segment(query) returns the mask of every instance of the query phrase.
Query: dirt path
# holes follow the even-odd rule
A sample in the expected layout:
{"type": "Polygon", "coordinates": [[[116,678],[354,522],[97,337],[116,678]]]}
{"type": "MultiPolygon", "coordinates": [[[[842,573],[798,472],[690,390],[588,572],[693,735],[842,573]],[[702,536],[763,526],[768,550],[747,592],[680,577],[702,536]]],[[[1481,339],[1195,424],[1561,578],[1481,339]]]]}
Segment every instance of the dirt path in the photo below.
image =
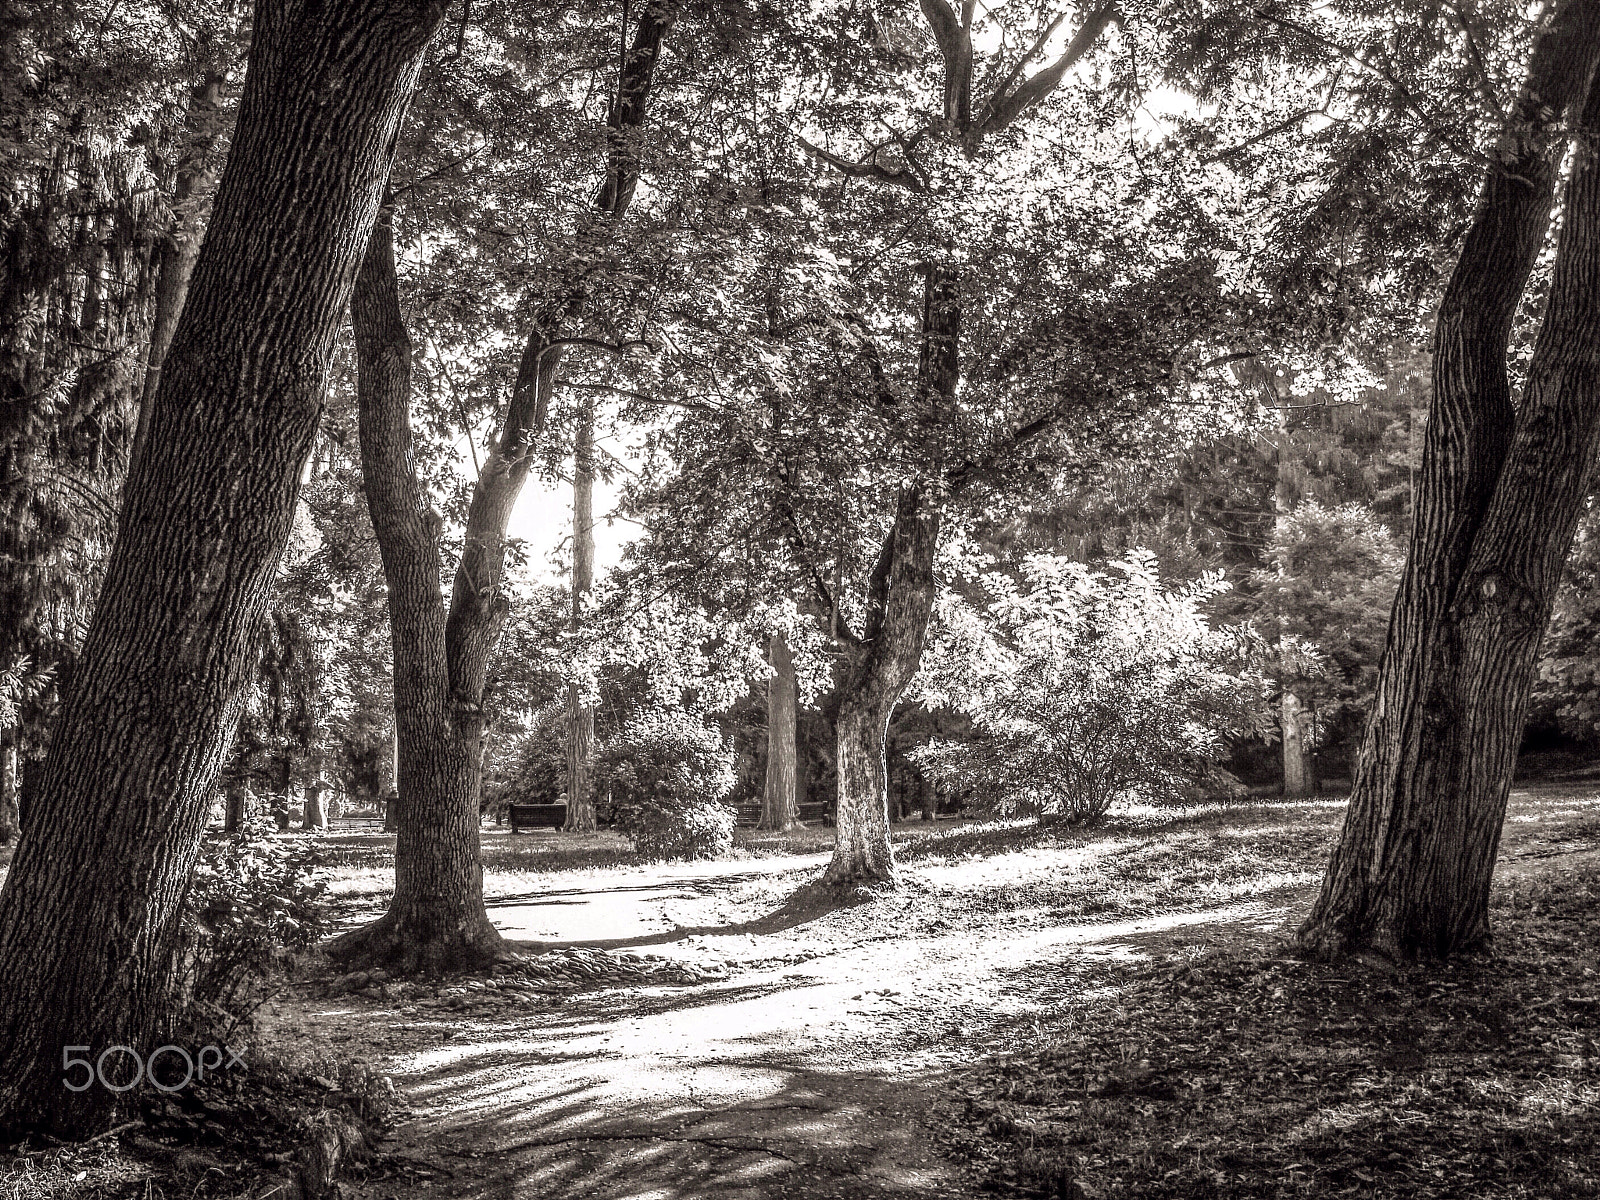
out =
{"type": "MultiPolygon", "coordinates": [[[[847,909],[802,910],[785,901],[824,865],[822,853],[649,868],[630,866],[507,876],[490,908],[503,931],[529,952],[594,947],[657,955],[726,976],[691,986],[634,986],[575,991],[555,1003],[502,988],[404,1003],[350,997],[282,1001],[265,1018],[264,1040],[282,1055],[363,1057],[405,1092],[414,1114],[398,1128],[387,1174],[345,1184],[353,1200],[454,1196],[506,1200],[671,1200],[704,1197],[846,1198],[971,1195],[972,1181],[936,1151],[961,1102],[950,1077],[987,1053],[1072,1038],[1086,999],[1110,996],[1129,961],[1234,947],[1267,959],[1282,955],[1281,936],[1307,907],[1342,813],[1336,802],[1308,800],[1072,835],[976,827],[902,846],[905,886],[893,896],[847,909]]],[[[1534,877],[1600,851],[1600,799],[1557,791],[1515,794],[1502,845],[1502,881],[1534,877]]]]}
{"type": "MultiPolygon", "coordinates": [[[[942,1083],[949,1071],[991,1047],[1002,1031],[1067,1009],[1092,960],[1148,954],[1277,928],[1304,888],[1292,886],[1260,899],[1156,918],[1065,925],[1026,890],[1008,896],[1005,881],[1028,873],[1006,856],[912,866],[903,896],[824,914],[785,910],[782,899],[822,865],[822,856],[673,868],[645,880],[635,872],[596,873],[576,884],[494,902],[494,917],[505,933],[532,948],[581,945],[635,949],[729,970],[727,981],[697,986],[614,989],[577,995],[555,1009],[456,1013],[349,998],[279,1005],[273,1039],[284,1046],[328,1039],[350,1051],[365,1043],[374,1064],[392,1075],[415,1109],[392,1148],[408,1169],[398,1176],[347,1185],[349,1195],[366,1198],[429,1196],[574,1198],[951,1196],[967,1194],[960,1171],[936,1153],[926,1125],[954,1100],[942,1083]]],[[[1057,872],[1119,848],[1112,843],[1051,853],[1033,869],[1057,872]]]]}

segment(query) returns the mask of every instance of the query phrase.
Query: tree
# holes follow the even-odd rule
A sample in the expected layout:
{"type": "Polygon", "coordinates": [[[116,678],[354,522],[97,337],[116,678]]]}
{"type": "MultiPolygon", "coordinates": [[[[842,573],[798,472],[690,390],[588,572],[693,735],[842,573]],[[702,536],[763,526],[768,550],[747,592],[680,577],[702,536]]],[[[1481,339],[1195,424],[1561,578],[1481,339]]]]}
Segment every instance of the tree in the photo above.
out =
{"type": "Polygon", "coordinates": [[[1215,571],[1188,585],[1165,586],[1149,552],[1138,551],[1102,572],[1054,555],[1030,555],[1011,570],[991,570],[963,584],[982,595],[976,605],[953,589],[942,598],[929,669],[917,686],[925,704],[955,708],[972,719],[967,737],[937,740],[915,753],[918,761],[956,789],[1003,815],[1060,816],[1075,823],[1096,821],[1121,801],[1164,803],[1201,794],[1230,737],[1252,730],[1259,717],[1259,682],[1248,669],[1238,630],[1210,628],[1206,608],[1229,584],[1215,571]]]}
{"type": "Polygon", "coordinates": [[[127,1045],[144,1053],[166,998],[171,942],[217,776],[233,732],[253,638],[290,528],[302,468],[313,444],[332,345],[388,171],[398,123],[444,5],[401,2],[329,7],[265,0],[256,10],[249,66],[231,153],[152,411],[148,436],[130,470],[117,539],[92,625],[46,761],[39,800],[52,819],[28,823],[0,898],[0,1126],[37,1126],[61,1136],[83,1136],[108,1124],[119,1095],[98,1087],[75,1093],[60,1086],[62,1045],[127,1045]]]}
{"type": "MultiPolygon", "coordinates": [[[[523,485],[536,464],[562,354],[570,345],[597,345],[619,353],[625,346],[567,334],[564,327],[581,316],[590,293],[586,274],[631,203],[638,177],[636,148],[631,136],[641,124],[663,41],[677,20],[674,4],[647,5],[635,23],[609,115],[604,177],[568,262],[558,290],[529,297],[533,311],[514,384],[467,503],[463,544],[446,610],[441,592],[443,518],[433,508],[411,462],[412,345],[404,317],[394,251],[392,204],[377,221],[357,285],[351,316],[357,343],[363,477],[389,586],[400,766],[395,895],[384,917],[335,941],[330,953],[350,964],[383,964],[408,972],[482,968],[505,951],[483,905],[478,835],[489,668],[510,609],[504,586],[507,524],[523,485]]],[[[580,611],[584,581],[574,572],[573,617],[580,611]]],[[[593,752],[576,744],[584,726],[574,721],[575,760],[593,752]]],[[[579,475],[587,465],[580,447],[579,475]]]]}
{"type": "Polygon", "coordinates": [[[798,691],[794,661],[788,642],[780,633],[769,637],[769,659],[773,674],[768,684],[767,727],[767,762],[761,814],[757,828],[786,832],[798,825],[797,779],[798,773],[796,734],[798,691]]]}
{"type": "Polygon", "coordinates": [[[1403,556],[1396,540],[1363,504],[1350,503],[1329,509],[1310,499],[1279,517],[1263,553],[1264,565],[1248,575],[1249,600],[1235,611],[1246,613],[1266,644],[1266,673],[1277,683],[1282,713],[1299,708],[1305,744],[1302,791],[1291,790],[1289,772],[1285,772],[1285,795],[1315,794],[1315,773],[1310,765],[1316,726],[1339,721],[1348,709],[1363,713],[1368,707],[1403,556]]]}
{"type": "MultiPolygon", "coordinates": [[[[810,106],[772,119],[764,155],[727,183],[758,231],[732,298],[708,312],[702,328],[725,346],[716,384],[696,395],[668,441],[675,455],[656,478],[633,490],[635,510],[654,524],[649,555],[675,579],[701,574],[721,604],[749,609],[783,595],[808,594],[840,668],[835,700],[839,789],[837,842],[823,885],[846,892],[895,881],[888,817],[887,730],[898,700],[916,673],[937,589],[938,555],[952,530],[1053,486],[1056,469],[1163,435],[1153,411],[1167,398],[1204,406],[1189,388],[1234,305],[1219,298],[1207,218],[1176,198],[1156,233],[1132,213],[1152,210],[1176,166],[1159,146],[1129,151],[1117,114],[1136,83],[1062,84],[1108,33],[1112,10],[1094,5],[1077,22],[993,14],[928,0],[926,35],[902,20],[870,21],[841,4],[817,19],[862,57],[828,63],[810,106]],[[1024,116],[1070,123],[1069,139],[1033,138],[1024,116]],[[983,70],[973,44],[1000,35],[1000,59],[983,70]],[[811,159],[805,169],[770,152],[793,146],[811,159]],[[862,147],[863,117],[889,134],[862,147]]],[[[1122,59],[1111,47],[1094,65],[1115,74],[1122,59]]]]}
{"type": "Polygon", "coordinates": [[[1589,142],[1600,130],[1600,89],[1591,84],[1600,50],[1600,4],[1571,0],[1555,7],[1537,31],[1523,87],[1492,150],[1479,201],[1440,307],[1434,341],[1433,392],[1408,552],[1344,827],[1314,908],[1298,934],[1302,948],[1326,957],[1364,949],[1394,956],[1445,955],[1480,946],[1489,938],[1489,888],[1535,659],[1584,497],[1600,402],[1591,351],[1600,321],[1600,170],[1589,142]],[[1507,360],[1513,320],[1548,233],[1557,180],[1576,133],[1578,146],[1562,199],[1563,216],[1546,303],[1520,402],[1514,405],[1507,360]]]}
{"type": "MultiPolygon", "coordinates": [[[[574,503],[573,510],[571,580],[571,630],[575,635],[581,630],[583,611],[593,585],[595,543],[593,531],[594,450],[594,411],[592,405],[584,403],[579,416],[573,456],[574,503]]],[[[585,703],[580,685],[575,681],[568,683],[566,693],[568,731],[566,789],[568,809],[564,830],[576,832],[594,832],[596,825],[593,768],[595,729],[593,706],[585,703]]]]}
{"type": "MultiPolygon", "coordinates": [[[[198,183],[180,204],[182,164],[208,162],[197,141],[224,139],[232,108],[222,96],[203,122],[194,86],[237,56],[238,14],[207,0],[188,6],[181,34],[157,4],[134,0],[129,4],[35,5],[8,8],[0,51],[0,195],[6,213],[0,243],[0,432],[0,666],[26,658],[64,683],[86,630],[110,547],[136,425],[151,326],[160,323],[163,234],[178,208],[198,217],[206,187],[198,183]]],[[[6,762],[35,768],[47,744],[59,696],[54,686],[32,696],[4,737],[6,762]]]]}

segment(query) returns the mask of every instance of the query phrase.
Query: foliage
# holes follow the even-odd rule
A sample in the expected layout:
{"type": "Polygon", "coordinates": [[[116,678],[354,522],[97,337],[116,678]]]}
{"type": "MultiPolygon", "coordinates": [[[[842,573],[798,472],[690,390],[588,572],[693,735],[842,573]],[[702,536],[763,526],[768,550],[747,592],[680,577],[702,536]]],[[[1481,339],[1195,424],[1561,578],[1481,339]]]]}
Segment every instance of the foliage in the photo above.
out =
{"type": "Polygon", "coordinates": [[[598,776],[602,787],[609,786],[619,825],[628,834],[636,850],[648,856],[673,859],[717,858],[731,850],[735,813],[721,802],[734,785],[734,757],[720,733],[682,710],[658,709],[643,713],[626,724],[599,757],[598,776]]]}
{"type": "Polygon", "coordinates": [[[48,665],[41,670],[34,670],[27,656],[22,656],[0,671],[0,730],[15,723],[22,705],[38,696],[53,681],[53,666],[48,665]]]}
{"type": "Polygon", "coordinates": [[[1580,524],[1542,645],[1530,702],[1530,724],[1554,724],[1564,735],[1592,746],[1600,737],[1600,617],[1600,512],[1592,498],[1580,524]]]}
{"type": "Polygon", "coordinates": [[[1169,801],[1193,795],[1225,750],[1225,737],[1251,729],[1259,719],[1258,684],[1243,666],[1239,634],[1209,628],[1202,609],[1228,586],[1216,573],[1170,590],[1161,583],[1152,555],[1140,552],[1102,572],[1058,556],[1031,555],[1016,574],[994,571],[980,577],[981,606],[951,592],[941,603],[941,627],[931,645],[920,690],[924,703],[949,705],[971,716],[975,734],[970,739],[936,741],[916,753],[917,760],[940,778],[997,813],[1058,815],[1073,821],[1095,821],[1121,800],[1169,801]]]}
{"type": "Polygon", "coordinates": [[[181,1010],[170,1018],[175,1027],[209,1028],[219,1016],[237,1024],[259,1003],[267,978],[289,953],[308,949],[332,928],[324,902],[327,883],[320,875],[317,851],[269,835],[270,822],[258,819],[248,822],[242,833],[208,838],[202,848],[180,916],[180,935],[174,961],[174,996],[181,1000],[181,1010]]]}
{"type": "Polygon", "coordinates": [[[566,715],[561,704],[552,703],[542,707],[533,714],[515,747],[513,761],[509,771],[494,793],[493,808],[500,813],[506,804],[555,804],[562,796],[566,785],[567,724],[566,715]]]}
{"type": "Polygon", "coordinates": [[[1264,552],[1264,565],[1250,574],[1250,616],[1264,643],[1266,672],[1280,688],[1292,688],[1304,702],[1316,705],[1321,720],[1334,720],[1343,710],[1364,710],[1371,697],[1405,554],[1395,538],[1364,505],[1349,503],[1331,509],[1308,500],[1277,520],[1264,552]]]}

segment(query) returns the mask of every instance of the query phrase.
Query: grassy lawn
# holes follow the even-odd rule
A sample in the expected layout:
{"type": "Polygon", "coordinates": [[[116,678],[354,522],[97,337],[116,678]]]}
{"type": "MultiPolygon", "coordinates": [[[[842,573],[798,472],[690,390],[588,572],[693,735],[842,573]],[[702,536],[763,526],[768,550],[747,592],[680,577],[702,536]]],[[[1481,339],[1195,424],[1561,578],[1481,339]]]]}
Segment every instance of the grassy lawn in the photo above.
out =
{"type": "MultiPolygon", "coordinates": [[[[1311,964],[1292,956],[1275,935],[1166,944],[1130,959],[1087,962],[1072,973],[1077,1002],[965,1073],[956,1084],[966,1107],[951,1136],[991,1192],[1014,1196],[1178,1198],[1312,1196],[1393,1197],[1590,1197],[1600,1195],[1600,1060],[1595,1045],[1600,1026],[1600,854],[1600,801],[1579,791],[1543,789],[1514,796],[1493,903],[1494,950],[1447,965],[1311,964]]],[[[1314,879],[1322,858],[1307,827],[1300,838],[1273,838],[1272,850],[1289,855],[1275,873],[1314,879]]],[[[1141,875],[1166,858],[1166,851],[1151,845],[1125,860],[1141,875]]],[[[1214,836],[1204,857],[1214,863],[1227,838],[1214,836]]]]}
{"type": "MultiPolygon", "coordinates": [[[[495,1131],[511,1120],[543,1125],[570,1112],[566,1078],[652,1077],[662,1036],[701,1082],[722,1067],[739,1079],[767,1062],[835,1081],[802,1101],[804,1121],[782,1128],[784,1105],[758,1102],[740,1139],[776,1138],[787,1149],[879,1136],[860,1114],[873,1085],[920,1089],[914,1134],[961,1179],[922,1194],[1047,1198],[1420,1197],[1597,1198],[1600,1125],[1600,925],[1600,795],[1580,788],[1542,787],[1513,794],[1493,899],[1494,950],[1449,964],[1304,963],[1286,940],[1309,906],[1344,811],[1334,799],[1129,812],[1088,831],[1024,821],[909,823],[894,830],[903,888],[875,902],[793,913],[785,901],[827,861],[833,830],[813,827],[783,837],[740,829],[733,856],[713,863],[646,863],[618,835],[484,832],[485,889],[497,919],[569,922],[556,945],[627,944],[720,966],[726,982],[637,993],[596,983],[524,1012],[516,995],[484,990],[470,1006],[425,1000],[399,1023],[390,1005],[345,997],[331,1006],[311,982],[285,994],[292,1011],[318,1014],[316,1043],[423,1082],[443,1044],[482,1067],[461,1075],[482,1122],[450,1125],[461,1099],[418,1111],[405,1152],[448,1172],[459,1144],[477,1143],[483,1175],[463,1196],[512,1194],[542,1171],[578,1169],[534,1137],[513,1158],[497,1158],[495,1131]],[[501,1095],[502,1077],[536,1095],[543,1079],[557,1098],[549,1112],[501,1095]],[[573,932],[579,921],[632,923],[638,937],[573,932]]],[[[11,1159],[0,1173],[0,1195],[245,1195],[252,1160],[222,1154],[192,1178],[151,1158],[154,1143],[191,1136],[151,1115],[148,1136],[119,1155],[111,1142],[11,1159]]],[[[391,886],[393,838],[364,834],[319,837],[345,918],[364,919],[381,906],[391,886]]],[[[667,1081],[656,1101],[643,1082],[627,1117],[597,1103],[595,1121],[640,1121],[625,1145],[650,1146],[656,1118],[684,1111],[678,1084],[667,1081]]],[[[361,1199],[421,1200],[433,1184],[397,1186],[378,1155],[361,1199]]],[[[649,1195],[707,1196],[662,1164],[649,1195]]],[[[742,1100],[695,1099],[710,1113],[745,1113],[742,1100]]]]}

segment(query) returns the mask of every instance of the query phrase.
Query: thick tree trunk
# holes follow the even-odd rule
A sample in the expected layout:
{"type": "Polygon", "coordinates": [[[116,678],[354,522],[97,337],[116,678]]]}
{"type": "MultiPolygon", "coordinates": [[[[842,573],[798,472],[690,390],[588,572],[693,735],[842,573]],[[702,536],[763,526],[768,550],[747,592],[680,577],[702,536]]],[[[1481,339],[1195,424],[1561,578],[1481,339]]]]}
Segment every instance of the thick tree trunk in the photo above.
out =
{"type": "MultiPolygon", "coordinates": [[[[581,627],[583,605],[592,586],[594,565],[593,510],[594,467],[593,458],[593,408],[586,404],[580,416],[574,451],[574,478],[571,627],[575,634],[581,627]]],[[[568,731],[566,782],[568,806],[564,830],[575,832],[593,832],[597,827],[593,784],[594,710],[584,702],[578,685],[568,684],[566,696],[568,731]]]]}
{"type": "Polygon", "coordinates": [[[835,853],[823,877],[823,885],[851,889],[863,885],[893,885],[896,880],[889,833],[886,751],[887,727],[898,699],[918,669],[935,596],[934,562],[940,523],[939,509],[914,488],[903,494],[883,557],[888,561],[886,596],[876,628],[869,631],[842,688],[836,725],[838,789],[835,853]]]}
{"type": "Polygon", "coordinates": [[[135,453],[145,436],[165,359],[184,304],[204,233],[217,166],[214,160],[217,144],[224,133],[221,110],[223,77],[213,72],[192,93],[186,120],[186,142],[177,169],[173,196],[174,222],[166,240],[161,243],[158,254],[153,316],[134,445],[135,453]]]}
{"type": "Polygon", "coordinates": [[[12,845],[19,836],[21,827],[20,802],[19,745],[21,738],[20,726],[0,731],[0,844],[12,845]]]}
{"type": "Polygon", "coordinates": [[[1317,785],[1307,745],[1307,737],[1310,715],[1291,686],[1285,686],[1280,700],[1280,726],[1282,742],[1283,794],[1287,797],[1306,797],[1315,795],[1317,785]]]}
{"type": "Polygon", "coordinates": [[[63,1086],[62,1046],[126,1046],[148,1055],[157,1015],[166,1015],[173,936],[217,778],[238,721],[251,648],[291,525],[300,476],[317,428],[332,347],[388,169],[398,123],[444,4],[379,0],[360,5],[308,5],[262,0],[256,7],[249,69],[230,157],[152,413],[148,438],[130,471],[117,539],[80,661],[68,684],[39,795],[49,819],[28,823],[0,899],[0,1124],[78,1137],[106,1127],[123,1101],[98,1085],[76,1093],[63,1086]]]}
{"type": "Polygon", "coordinates": [[[1600,4],[1572,0],[1536,45],[1515,128],[1503,143],[1443,303],[1435,336],[1434,392],[1417,491],[1412,538],[1344,827],[1317,902],[1299,935],[1302,948],[1321,957],[1368,949],[1387,956],[1440,955],[1475,948],[1488,940],[1488,894],[1536,649],[1573,531],[1595,442],[1600,193],[1592,150],[1580,150],[1569,186],[1552,287],[1521,407],[1513,413],[1505,365],[1510,323],[1546,231],[1567,136],[1558,123],[1567,109],[1590,94],[1580,126],[1588,138],[1600,127],[1600,90],[1588,88],[1600,46],[1600,4]]]}
{"type": "MultiPolygon", "coordinates": [[[[867,622],[862,636],[852,648],[851,670],[841,687],[837,722],[838,788],[835,853],[821,881],[826,886],[851,890],[862,885],[892,885],[897,882],[889,836],[886,749],[887,726],[899,697],[918,671],[936,593],[934,567],[941,521],[942,453],[935,449],[929,475],[939,482],[903,488],[892,525],[869,584],[867,622]]],[[[959,381],[960,310],[956,277],[946,268],[930,265],[925,270],[925,295],[921,326],[919,395],[938,436],[950,418],[959,381]]]]}
{"type": "Polygon", "coordinates": [[[798,825],[796,732],[797,706],[797,683],[792,655],[785,638],[774,634],[769,641],[769,660],[774,672],[768,687],[768,715],[767,762],[762,810],[758,828],[786,832],[798,825]]]}
{"type": "Polygon", "coordinates": [[[350,309],[357,347],[359,424],[364,486],[387,583],[394,671],[397,810],[396,886],[389,910],[378,922],[335,940],[329,953],[346,963],[433,974],[483,968],[505,950],[485,911],[479,856],[478,810],[481,785],[484,673],[452,672],[441,580],[440,524],[414,471],[411,456],[411,344],[400,307],[390,210],[386,208],[376,221],[350,309]]]}

